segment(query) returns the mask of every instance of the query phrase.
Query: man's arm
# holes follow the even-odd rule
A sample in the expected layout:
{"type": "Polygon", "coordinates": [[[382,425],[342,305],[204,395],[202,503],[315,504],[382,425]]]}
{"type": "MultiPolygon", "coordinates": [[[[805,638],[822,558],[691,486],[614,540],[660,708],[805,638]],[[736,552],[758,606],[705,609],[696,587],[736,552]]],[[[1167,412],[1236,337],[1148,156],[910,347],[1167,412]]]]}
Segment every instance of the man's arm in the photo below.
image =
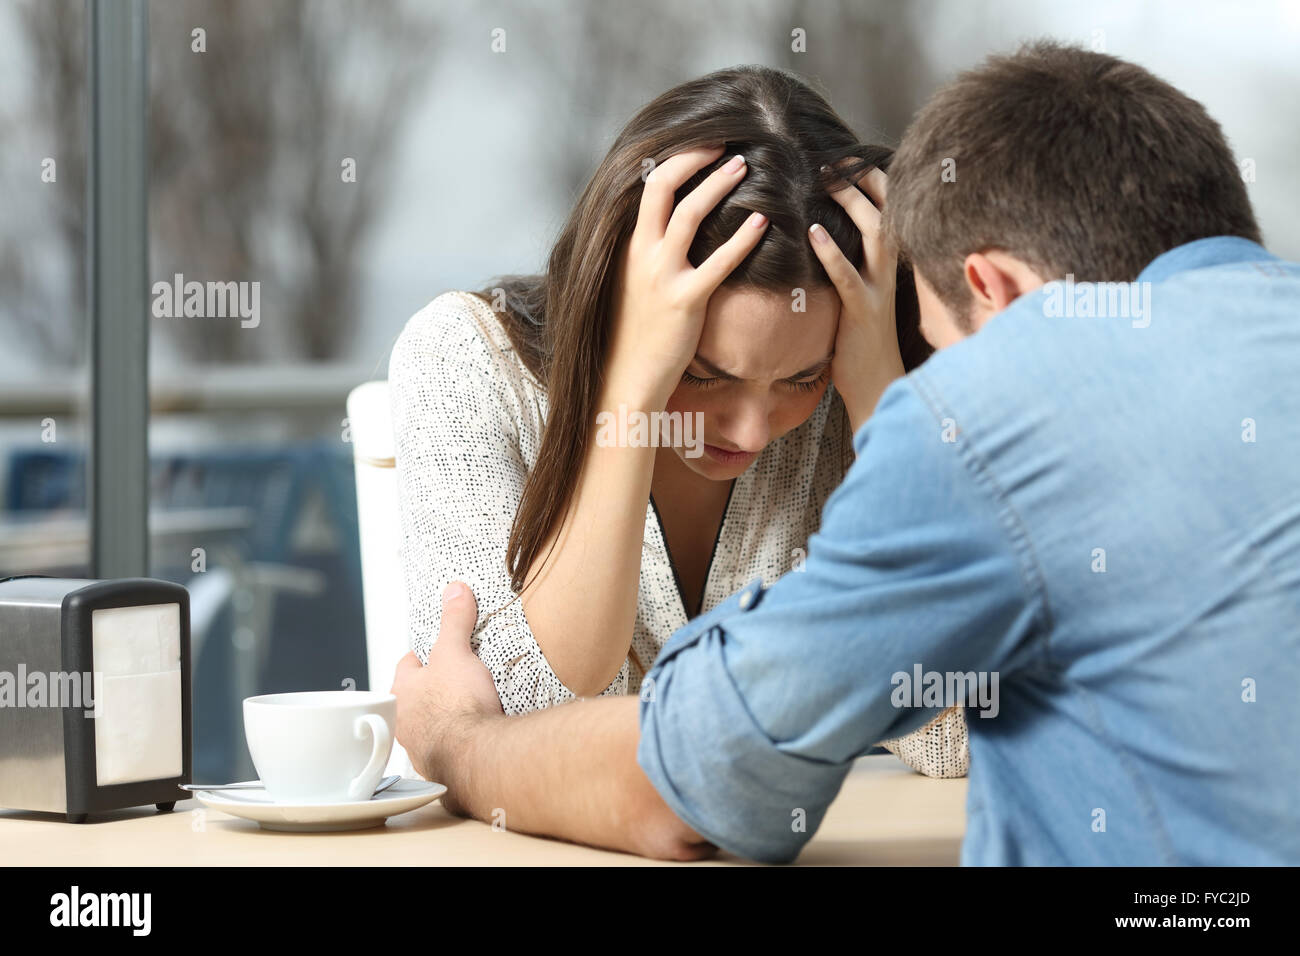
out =
{"type": "MultiPolygon", "coordinates": [[[[973,444],[999,425],[956,414],[925,379],[925,367],[888,387],[870,421],[854,436],[857,459],[824,508],[821,529],[809,539],[805,568],[787,574],[765,591],[760,579],[672,636],[642,682],[652,688],[641,704],[639,764],[672,810],[706,840],[737,855],[768,862],[792,862],[819,826],[855,760],[878,742],[917,730],[948,706],[985,703],[960,690],[967,679],[997,694],[998,680],[1029,666],[1045,666],[1045,642],[1034,638],[1050,628],[1035,558],[1024,526],[1003,493],[995,469],[973,444]],[[942,424],[949,417],[963,423],[952,442],[942,424]]],[[[967,712],[973,732],[997,707],[967,712]]]]}
{"type": "Polygon", "coordinates": [[[821,530],[811,538],[804,572],[787,574],[764,594],[760,580],[681,629],[663,647],[634,701],[581,701],[523,717],[503,718],[488,673],[467,648],[475,614],[472,600],[455,616],[458,638],[438,641],[425,669],[408,657],[397,674],[399,738],[426,777],[446,782],[466,804],[458,808],[486,820],[501,808],[508,827],[662,857],[704,853],[704,840],[750,859],[788,863],[815,832],[855,758],[879,741],[915,730],[953,702],[896,694],[895,678],[918,672],[1006,674],[1041,659],[1046,646],[1031,637],[1049,618],[1024,528],[966,437],[982,423],[966,421],[955,443],[943,438],[939,423],[954,415],[933,392],[923,401],[916,386],[904,378],[888,388],[873,418],[854,439],[859,458],[826,505],[821,530]],[[630,711],[640,706],[639,729],[630,711]]]}
{"type": "Polygon", "coordinates": [[[715,849],[676,817],[637,764],[638,700],[635,696],[585,699],[517,717],[503,716],[490,674],[468,647],[477,613],[474,599],[466,587],[461,597],[449,597],[454,585],[444,595],[440,634],[424,668],[412,653],[400,662],[392,692],[398,696],[398,740],[407,750],[418,773],[449,787],[443,802],[450,812],[504,825],[509,830],[546,835],[661,859],[692,860],[710,855],[715,849]]]}

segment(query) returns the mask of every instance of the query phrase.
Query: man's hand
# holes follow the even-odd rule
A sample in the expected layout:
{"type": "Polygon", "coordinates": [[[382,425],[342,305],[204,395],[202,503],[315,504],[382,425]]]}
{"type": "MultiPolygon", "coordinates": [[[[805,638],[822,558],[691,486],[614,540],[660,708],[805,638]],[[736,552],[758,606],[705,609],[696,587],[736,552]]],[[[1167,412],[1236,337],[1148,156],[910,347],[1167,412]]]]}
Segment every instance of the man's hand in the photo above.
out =
{"type": "Polygon", "coordinates": [[[470,649],[469,639],[477,619],[476,602],[468,587],[454,581],[444,593],[441,627],[425,666],[410,652],[399,663],[392,691],[397,697],[397,737],[421,775],[449,787],[441,802],[450,813],[484,819],[501,811],[513,831],[546,835],[663,859],[692,860],[712,855],[716,849],[672,813],[637,763],[639,700],[634,696],[581,700],[505,719],[491,675],[470,649]]]}
{"type": "Polygon", "coordinates": [[[414,653],[408,652],[399,662],[391,692],[397,696],[397,741],[406,749],[415,770],[426,779],[446,783],[450,787],[442,802],[451,813],[466,814],[465,796],[450,785],[471,734],[487,721],[504,716],[492,677],[470,648],[469,640],[477,620],[477,605],[471,590],[461,582],[453,582],[444,590],[440,634],[429,652],[427,665],[422,666],[414,653]]]}

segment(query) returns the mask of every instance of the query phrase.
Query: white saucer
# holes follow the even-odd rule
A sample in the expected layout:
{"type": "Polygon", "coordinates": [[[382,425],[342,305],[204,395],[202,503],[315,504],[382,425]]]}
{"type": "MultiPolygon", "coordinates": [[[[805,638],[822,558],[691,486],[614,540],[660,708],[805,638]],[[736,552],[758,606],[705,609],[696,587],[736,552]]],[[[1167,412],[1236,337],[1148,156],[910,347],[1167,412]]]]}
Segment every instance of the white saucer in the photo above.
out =
{"type": "Polygon", "coordinates": [[[367,801],[314,804],[275,801],[263,788],[225,791],[195,791],[195,797],[204,805],[234,816],[255,821],[264,829],[293,832],[326,832],[362,829],[383,825],[388,817],[411,811],[434,801],[446,792],[446,786],[420,779],[404,778],[367,801]]]}

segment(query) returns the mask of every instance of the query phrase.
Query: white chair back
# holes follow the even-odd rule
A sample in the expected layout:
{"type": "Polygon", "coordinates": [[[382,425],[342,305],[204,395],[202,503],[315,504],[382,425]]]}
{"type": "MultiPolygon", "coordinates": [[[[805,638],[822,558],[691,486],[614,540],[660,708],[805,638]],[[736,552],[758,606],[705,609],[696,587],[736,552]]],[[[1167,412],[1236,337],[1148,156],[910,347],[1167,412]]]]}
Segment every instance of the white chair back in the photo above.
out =
{"type": "MultiPolygon", "coordinates": [[[[371,381],[354,388],[346,401],[355,465],[369,685],[372,690],[387,692],[391,687],[398,661],[409,649],[406,589],[399,551],[401,531],[395,463],[395,449],[387,381],[371,381]]],[[[399,773],[408,777],[417,776],[404,749],[396,742],[385,774],[399,773]]]]}

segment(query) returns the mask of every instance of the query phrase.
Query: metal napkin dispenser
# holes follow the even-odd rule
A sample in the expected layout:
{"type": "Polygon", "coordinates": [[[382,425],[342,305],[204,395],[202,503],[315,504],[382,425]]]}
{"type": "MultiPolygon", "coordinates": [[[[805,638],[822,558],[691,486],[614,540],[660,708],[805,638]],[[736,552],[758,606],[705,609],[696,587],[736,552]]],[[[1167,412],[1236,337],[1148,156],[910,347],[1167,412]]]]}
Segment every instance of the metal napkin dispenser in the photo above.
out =
{"type": "Polygon", "coordinates": [[[97,581],[27,576],[0,580],[0,808],[66,813],[69,822],[83,822],[88,814],[154,803],[159,810],[171,810],[186,794],[177,785],[190,782],[192,769],[192,716],[189,593],[183,586],[147,577],[97,581]]]}

